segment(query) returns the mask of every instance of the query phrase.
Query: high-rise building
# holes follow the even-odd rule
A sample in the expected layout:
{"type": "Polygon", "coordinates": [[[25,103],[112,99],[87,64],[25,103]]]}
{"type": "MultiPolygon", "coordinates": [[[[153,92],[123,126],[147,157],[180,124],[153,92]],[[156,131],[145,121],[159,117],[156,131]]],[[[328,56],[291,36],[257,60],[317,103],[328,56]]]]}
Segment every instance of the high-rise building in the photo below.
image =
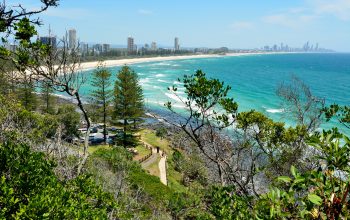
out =
{"type": "Polygon", "coordinates": [[[135,47],[134,42],[134,38],[132,37],[128,37],[127,42],[127,48],[128,52],[133,52],[135,47]]]}
{"type": "Polygon", "coordinates": [[[179,51],[180,50],[179,39],[177,36],[174,41],[174,47],[175,51],[179,51]]]}
{"type": "Polygon", "coordinates": [[[152,42],[151,45],[151,50],[156,51],[157,49],[157,43],[156,42],[152,42]]]}
{"type": "Polygon", "coordinates": [[[102,52],[103,52],[103,45],[101,44],[95,44],[93,47],[94,52],[98,54],[102,52]]]}
{"type": "Polygon", "coordinates": [[[89,47],[88,43],[81,43],[80,47],[81,53],[85,55],[86,53],[87,55],[89,51],[89,47]]]}
{"type": "Polygon", "coordinates": [[[57,45],[57,41],[56,37],[52,36],[43,36],[45,37],[40,37],[39,40],[42,44],[44,44],[52,46],[54,48],[56,48],[57,45]]]}
{"type": "Polygon", "coordinates": [[[103,51],[105,53],[109,52],[110,50],[110,44],[103,44],[102,52],[103,51]]]}
{"type": "Polygon", "coordinates": [[[273,51],[277,51],[278,50],[278,46],[275,44],[273,47],[273,51]]]}
{"type": "Polygon", "coordinates": [[[70,31],[69,29],[69,48],[71,49],[75,48],[77,44],[76,31],[75,29],[71,29],[70,31]]]}

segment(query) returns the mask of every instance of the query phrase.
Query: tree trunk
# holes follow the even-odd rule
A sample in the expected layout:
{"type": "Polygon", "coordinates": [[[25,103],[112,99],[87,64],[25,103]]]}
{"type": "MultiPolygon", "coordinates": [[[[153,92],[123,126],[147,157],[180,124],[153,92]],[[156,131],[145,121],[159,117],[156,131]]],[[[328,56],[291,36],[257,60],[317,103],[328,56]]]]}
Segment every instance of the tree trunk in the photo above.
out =
{"type": "Polygon", "coordinates": [[[123,141],[123,147],[126,148],[126,141],[127,135],[126,137],[126,132],[127,128],[126,130],[127,124],[127,119],[124,119],[124,125],[123,129],[124,127],[123,141]]]}
{"type": "Polygon", "coordinates": [[[89,143],[89,139],[91,123],[87,113],[83,105],[78,92],[74,92],[76,93],[74,94],[77,100],[78,104],[78,106],[82,112],[87,126],[87,131],[85,135],[84,145],[83,156],[83,160],[79,163],[77,173],[77,175],[80,175],[82,169],[89,155],[87,149],[88,151],[89,143]]]}
{"type": "Polygon", "coordinates": [[[104,139],[104,143],[107,144],[107,136],[106,132],[107,134],[106,129],[106,106],[104,102],[103,117],[103,129],[104,139]]]}

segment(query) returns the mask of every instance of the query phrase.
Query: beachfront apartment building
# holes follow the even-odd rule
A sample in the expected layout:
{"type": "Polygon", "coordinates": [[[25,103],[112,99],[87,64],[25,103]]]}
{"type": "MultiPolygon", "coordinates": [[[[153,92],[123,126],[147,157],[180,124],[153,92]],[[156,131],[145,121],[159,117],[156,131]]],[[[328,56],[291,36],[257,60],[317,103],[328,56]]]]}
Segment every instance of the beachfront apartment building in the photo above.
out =
{"type": "Polygon", "coordinates": [[[156,51],[157,49],[157,43],[156,42],[152,42],[151,45],[151,49],[152,51],[156,51]]]}
{"type": "Polygon", "coordinates": [[[127,40],[127,49],[129,53],[135,51],[134,38],[132,37],[128,37],[127,40]]]}
{"type": "Polygon", "coordinates": [[[174,44],[174,49],[175,51],[179,51],[180,50],[179,39],[178,37],[175,37],[174,44]]]}
{"type": "Polygon", "coordinates": [[[77,45],[77,43],[76,30],[74,29],[70,29],[68,33],[69,41],[68,43],[70,44],[68,45],[70,49],[74,49],[77,45]]]}
{"type": "Polygon", "coordinates": [[[106,53],[110,51],[110,44],[103,44],[102,47],[103,47],[102,50],[103,53],[106,53]]]}
{"type": "Polygon", "coordinates": [[[42,36],[44,37],[40,37],[39,40],[42,44],[49,45],[54,48],[56,48],[57,44],[57,38],[54,36],[42,36]]]}

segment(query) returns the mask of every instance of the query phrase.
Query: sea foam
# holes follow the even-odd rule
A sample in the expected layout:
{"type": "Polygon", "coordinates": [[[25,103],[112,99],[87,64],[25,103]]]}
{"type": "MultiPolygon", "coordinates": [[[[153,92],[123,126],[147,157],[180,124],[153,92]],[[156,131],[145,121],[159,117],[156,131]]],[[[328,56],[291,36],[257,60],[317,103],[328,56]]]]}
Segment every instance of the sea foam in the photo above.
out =
{"type": "Polygon", "coordinates": [[[273,114],[278,113],[282,113],[286,110],[282,109],[266,109],[266,112],[273,113],[273,114]]]}

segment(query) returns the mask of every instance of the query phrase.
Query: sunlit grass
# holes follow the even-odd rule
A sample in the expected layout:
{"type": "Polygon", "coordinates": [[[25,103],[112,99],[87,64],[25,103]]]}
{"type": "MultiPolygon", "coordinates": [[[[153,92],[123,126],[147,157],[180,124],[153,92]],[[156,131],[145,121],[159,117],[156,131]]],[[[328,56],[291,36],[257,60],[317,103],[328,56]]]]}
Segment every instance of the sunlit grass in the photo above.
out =
{"type": "Polygon", "coordinates": [[[96,151],[100,149],[110,149],[112,148],[108,145],[92,145],[88,147],[88,151],[91,155],[92,154],[96,151]]]}
{"type": "Polygon", "coordinates": [[[169,145],[169,143],[166,139],[162,139],[156,136],[156,132],[153,130],[147,129],[143,129],[145,130],[142,130],[138,133],[141,135],[141,139],[154,147],[159,147],[160,149],[165,151],[165,153],[169,155],[169,154],[172,151],[169,145]]]}
{"type": "Polygon", "coordinates": [[[137,161],[143,158],[151,153],[151,150],[148,149],[141,145],[138,145],[138,146],[134,148],[137,150],[137,154],[134,156],[133,160],[136,160],[137,161]]]}

